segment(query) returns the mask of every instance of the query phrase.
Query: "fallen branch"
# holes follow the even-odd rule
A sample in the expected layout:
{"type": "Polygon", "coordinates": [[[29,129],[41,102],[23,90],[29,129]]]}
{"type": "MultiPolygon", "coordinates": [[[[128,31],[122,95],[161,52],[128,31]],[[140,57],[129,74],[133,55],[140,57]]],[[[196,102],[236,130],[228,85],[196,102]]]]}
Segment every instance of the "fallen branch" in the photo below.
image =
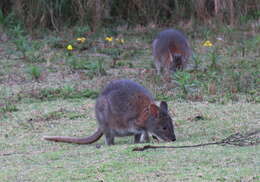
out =
{"type": "Polygon", "coordinates": [[[146,145],[142,147],[137,147],[132,150],[133,151],[142,151],[150,149],[167,148],[188,148],[205,146],[210,145],[226,145],[243,146],[256,145],[260,143],[260,139],[259,136],[256,135],[260,133],[260,130],[258,130],[253,132],[247,133],[243,135],[241,133],[237,133],[233,134],[222,140],[217,142],[208,143],[193,145],[175,146],[160,146],[146,145]]]}

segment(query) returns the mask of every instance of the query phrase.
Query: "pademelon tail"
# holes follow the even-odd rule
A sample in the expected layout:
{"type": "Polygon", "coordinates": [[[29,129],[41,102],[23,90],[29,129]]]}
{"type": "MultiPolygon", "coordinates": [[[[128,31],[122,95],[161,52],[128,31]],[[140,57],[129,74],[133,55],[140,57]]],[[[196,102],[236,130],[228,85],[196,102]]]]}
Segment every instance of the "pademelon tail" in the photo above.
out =
{"type": "Polygon", "coordinates": [[[89,144],[93,143],[97,141],[102,137],[103,133],[101,129],[99,128],[95,133],[90,136],[81,138],[74,137],[58,136],[44,136],[43,138],[46,140],[58,142],[72,143],[81,144],[89,144]]]}

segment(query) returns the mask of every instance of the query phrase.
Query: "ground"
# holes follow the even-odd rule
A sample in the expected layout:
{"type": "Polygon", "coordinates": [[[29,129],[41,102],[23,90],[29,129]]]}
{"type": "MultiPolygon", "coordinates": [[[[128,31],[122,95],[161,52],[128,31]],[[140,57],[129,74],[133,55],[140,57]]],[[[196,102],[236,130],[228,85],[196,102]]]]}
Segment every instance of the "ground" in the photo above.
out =
{"type": "Polygon", "coordinates": [[[249,35],[242,43],[228,31],[218,32],[210,31],[197,33],[187,32],[194,51],[197,68],[189,71],[173,74],[172,82],[167,82],[155,74],[155,69],[152,63],[151,46],[152,39],[159,30],[151,31],[144,29],[139,29],[128,32],[121,30],[115,35],[111,32],[104,32],[88,37],[77,32],[57,36],[53,33],[39,37],[10,39],[0,44],[0,170],[0,181],[141,181],[246,181],[255,182],[260,180],[260,146],[256,145],[239,147],[215,145],[203,147],[182,149],[160,149],[135,152],[131,149],[146,144],[133,144],[133,137],[116,138],[114,146],[106,146],[103,138],[93,145],[77,145],[51,142],[41,139],[46,135],[85,136],[92,134],[97,128],[94,112],[95,99],[101,88],[111,80],[121,78],[127,78],[137,81],[152,91],[157,101],[162,100],[168,101],[170,112],[174,122],[177,139],[174,143],[158,143],[153,139],[150,144],[157,145],[172,145],[176,146],[187,145],[218,141],[237,132],[244,133],[260,129],[260,117],[259,72],[260,68],[259,49],[260,39],[258,34],[249,35]],[[212,40],[213,48],[203,47],[203,41],[212,40]],[[87,38],[86,42],[80,44],[76,39],[79,35],[87,38]],[[114,42],[109,42],[104,39],[112,34],[114,42]],[[69,43],[75,48],[71,51],[65,49],[69,43]],[[116,37],[125,40],[117,43],[116,37]]]}

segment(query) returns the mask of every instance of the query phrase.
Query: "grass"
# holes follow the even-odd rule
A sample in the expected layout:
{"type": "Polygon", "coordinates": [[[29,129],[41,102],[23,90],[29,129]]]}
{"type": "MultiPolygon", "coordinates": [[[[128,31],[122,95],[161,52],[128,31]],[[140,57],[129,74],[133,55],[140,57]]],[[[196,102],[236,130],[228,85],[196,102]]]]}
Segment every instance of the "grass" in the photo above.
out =
{"type": "MultiPolygon", "coordinates": [[[[141,152],[134,152],[130,151],[137,145],[133,145],[133,137],[117,138],[115,146],[105,146],[103,137],[98,143],[102,147],[97,149],[95,144],[88,146],[47,142],[41,139],[45,135],[56,135],[85,136],[93,132],[96,128],[94,113],[94,100],[84,99],[73,102],[66,100],[46,101],[41,103],[21,104],[16,107],[20,110],[12,114],[12,118],[7,118],[1,121],[1,136],[0,140],[1,150],[0,160],[1,164],[0,177],[1,181],[115,181],[158,181],[258,181],[260,169],[259,164],[260,146],[243,147],[223,146],[212,146],[188,149],[152,150],[141,152]],[[77,112],[85,116],[72,119],[65,116],[70,112],[77,112]],[[34,119],[29,122],[33,115],[34,119]]],[[[187,145],[218,140],[236,132],[244,132],[253,130],[259,123],[256,113],[260,111],[260,105],[241,103],[222,105],[199,103],[186,103],[170,102],[171,114],[175,113],[174,120],[176,124],[177,142],[164,145],[187,145]],[[206,119],[194,121],[189,119],[197,116],[199,113],[206,119]]]]}
{"type": "MultiPolygon", "coordinates": [[[[105,37],[110,36],[108,32],[90,35],[83,44],[76,41],[77,36],[82,36],[81,30],[77,27],[72,31],[45,36],[41,39],[23,39],[24,31],[20,29],[15,30],[19,38],[16,42],[12,39],[0,45],[0,111],[0,181],[155,181],[246,181],[255,182],[260,180],[260,151],[260,146],[241,147],[227,146],[209,146],[200,148],[160,150],[150,150],[142,152],[131,152],[135,145],[132,137],[117,138],[115,146],[107,147],[104,143],[104,138],[97,142],[100,148],[94,144],[88,146],[47,142],[41,139],[45,135],[85,136],[91,134],[96,128],[94,109],[94,100],[100,91],[110,80],[124,78],[135,80],[151,90],[157,100],[167,100],[176,127],[177,141],[173,143],[165,143],[165,145],[188,145],[216,141],[238,132],[242,133],[260,128],[259,123],[260,98],[259,83],[260,68],[259,49],[260,40],[257,34],[252,37],[244,37],[240,41],[229,32],[215,32],[207,28],[207,37],[214,45],[213,49],[203,47],[205,31],[187,32],[188,36],[196,35],[191,41],[195,56],[195,69],[172,75],[172,82],[166,84],[161,77],[156,75],[151,56],[151,41],[157,31],[153,30],[119,30],[118,38],[124,38],[124,43],[106,42],[105,37]],[[69,54],[65,47],[71,43],[74,48],[69,54]],[[218,37],[229,37],[218,41],[218,37]],[[199,115],[204,119],[197,119],[199,115]]],[[[237,29],[236,34],[245,35],[243,31],[237,29]]],[[[157,144],[155,140],[151,143],[157,144]]]]}
{"type": "Polygon", "coordinates": [[[17,106],[11,103],[4,103],[6,104],[2,104],[0,107],[0,112],[4,113],[7,112],[14,112],[18,111],[17,107],[15,107],[17,106]]]}

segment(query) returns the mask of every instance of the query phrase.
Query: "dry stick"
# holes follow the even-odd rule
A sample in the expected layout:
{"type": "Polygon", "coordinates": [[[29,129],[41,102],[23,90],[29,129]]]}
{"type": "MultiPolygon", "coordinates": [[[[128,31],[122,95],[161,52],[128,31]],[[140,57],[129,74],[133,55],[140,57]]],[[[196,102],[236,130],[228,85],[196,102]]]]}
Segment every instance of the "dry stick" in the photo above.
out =
{"type": "MultiPolygon", "coordinates": [[[[175,146],[158,146],[148,145],[141,147],[137,147],[132,150],[133,151],[142,151],[150,149],[165,148],[186,148],[197,147],[211,145],[227,144],[239,146],[244,146],[239,142],[242,142],[248,139],[250,139],[251,136],[260,133],[260,130],[256,130],[258,131],[251,132],[244,135],[237,133],[233,134],[222,140],[217,142],[208,143],[193,145],[175,146]]],[[[260,143],[259,139],[258,142],[256,139],[255,145],[259,144],[260,143]]]]}
{"type": "Polygon", "coordinates": [[[133,151],[143,151],[149,149],[165,148],[186,148],[197,147],[211,145],[215,145],[223,143],[221,142],[215,142],[211,143],[207,143],[203,144],[192,145],[176,146],[160,146],[146,145],[142,147],[137,147],[132,150],[133,151]]]}

